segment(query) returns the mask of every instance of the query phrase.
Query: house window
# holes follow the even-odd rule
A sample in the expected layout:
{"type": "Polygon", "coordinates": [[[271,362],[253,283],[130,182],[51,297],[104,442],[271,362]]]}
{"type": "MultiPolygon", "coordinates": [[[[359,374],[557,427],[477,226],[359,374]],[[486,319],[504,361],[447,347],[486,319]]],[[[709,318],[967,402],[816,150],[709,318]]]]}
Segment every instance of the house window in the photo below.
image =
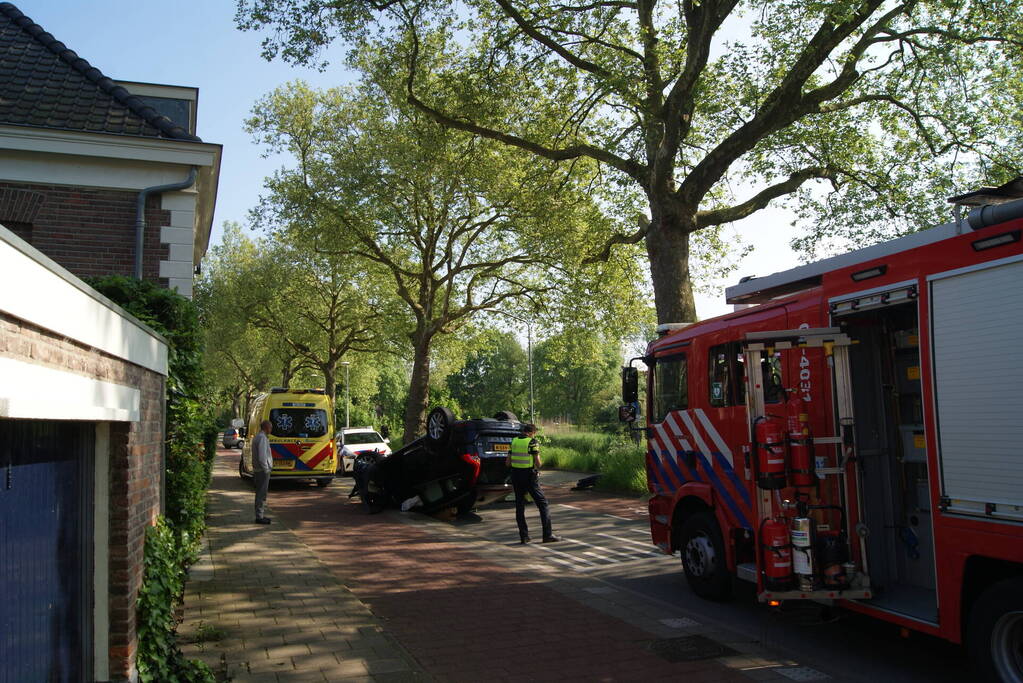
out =
{"type": "Polygon", "coordinates": [[[654,422],[661,422],[665,418],[669,411],[684,410],[688,407],[688,390],[687,359],[685,354],[676,355],[657,358],[654,364],[654,422]]]}

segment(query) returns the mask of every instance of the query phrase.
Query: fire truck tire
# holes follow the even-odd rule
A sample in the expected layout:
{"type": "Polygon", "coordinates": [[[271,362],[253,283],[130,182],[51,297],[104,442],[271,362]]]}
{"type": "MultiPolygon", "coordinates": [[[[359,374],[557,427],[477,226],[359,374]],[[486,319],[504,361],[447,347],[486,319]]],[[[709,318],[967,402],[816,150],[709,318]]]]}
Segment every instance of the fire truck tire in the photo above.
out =
{"type": "Polygon", "coordinates": [[[723,538],[718,523],[712,512],[702,511],[689,516],[682,525],[680,536],[681,562],[688,582],[693,592],[701,598],[718,601],[725,601],[731,596],[732,580],[725,562],[725,550],[723,538]]]}
{"type": "Polygon", "coordinates": [[[982,680],[1005,683],[1020,683],[1023,679],[1023,578],[1013,578],[996,583],[981,594],[971,609],[966,636],[968,649],[982,680]]]}

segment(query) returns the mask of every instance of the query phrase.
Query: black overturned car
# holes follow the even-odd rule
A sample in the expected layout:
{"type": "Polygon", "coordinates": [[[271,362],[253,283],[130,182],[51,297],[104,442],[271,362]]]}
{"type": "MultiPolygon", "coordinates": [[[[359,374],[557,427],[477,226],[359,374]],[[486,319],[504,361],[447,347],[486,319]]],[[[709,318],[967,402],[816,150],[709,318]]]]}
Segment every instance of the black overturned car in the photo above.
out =
{"type": "Polygon", "coordinates": [[[512,413],[503,410],[491,418],[455,420],[451,411],[439,406],[428,414],[426,434],[386,456],[369,454],[356,460],[354,471],[356,485],[352,495],[360,495],[369,511],[378,511],[385,507],[398,506],[430,513],[447,508],[454,508],[462,516],[475,508],[505,498],[511,491],[507,459],[512,439],[521,435],[522,425],[512,413]]]}

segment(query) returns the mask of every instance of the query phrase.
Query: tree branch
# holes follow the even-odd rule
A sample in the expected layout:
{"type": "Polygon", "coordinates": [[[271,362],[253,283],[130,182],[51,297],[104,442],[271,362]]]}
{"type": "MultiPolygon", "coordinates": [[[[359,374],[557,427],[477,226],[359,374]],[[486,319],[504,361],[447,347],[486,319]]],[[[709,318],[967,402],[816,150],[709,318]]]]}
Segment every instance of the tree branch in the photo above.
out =
{"type": "Polygon", "coordinates": [[[818,178],[826,178],[833,179],[836,175],[834,171],[826,167],[809,167],[793,173],[786,180],[766,188],[745,202],[732,206],[709,211],[697,212],[696,229],[733,222],[749,216],[758,211],[767,207],[771,200],[793,192],[809,179],[818,178]]]}

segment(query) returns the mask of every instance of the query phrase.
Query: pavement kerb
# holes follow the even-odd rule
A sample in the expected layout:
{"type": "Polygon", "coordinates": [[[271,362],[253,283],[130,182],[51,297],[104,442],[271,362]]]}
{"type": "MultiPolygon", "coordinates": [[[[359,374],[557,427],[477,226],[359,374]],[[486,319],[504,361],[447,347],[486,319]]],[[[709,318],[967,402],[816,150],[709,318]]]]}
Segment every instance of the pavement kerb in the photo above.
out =
{"type": "Polygon", "coordinates": [[[200,558],[190,570],[183,606],[183,620],[178,630],[183,654],[206,662],[221,680],[249,681],[268,680],[432,681],[405,647],[384,630],[381,622],[280,518],[265,526],[252,523],[252,489],[237,478],[237,473],[228,466],[228,458],[218,457],[214,474],[215,482],[208,495],[208,524],[200,558]],[[289,599],[284,601],[275,587],[298,578],[288,589],[289,599]]]}

